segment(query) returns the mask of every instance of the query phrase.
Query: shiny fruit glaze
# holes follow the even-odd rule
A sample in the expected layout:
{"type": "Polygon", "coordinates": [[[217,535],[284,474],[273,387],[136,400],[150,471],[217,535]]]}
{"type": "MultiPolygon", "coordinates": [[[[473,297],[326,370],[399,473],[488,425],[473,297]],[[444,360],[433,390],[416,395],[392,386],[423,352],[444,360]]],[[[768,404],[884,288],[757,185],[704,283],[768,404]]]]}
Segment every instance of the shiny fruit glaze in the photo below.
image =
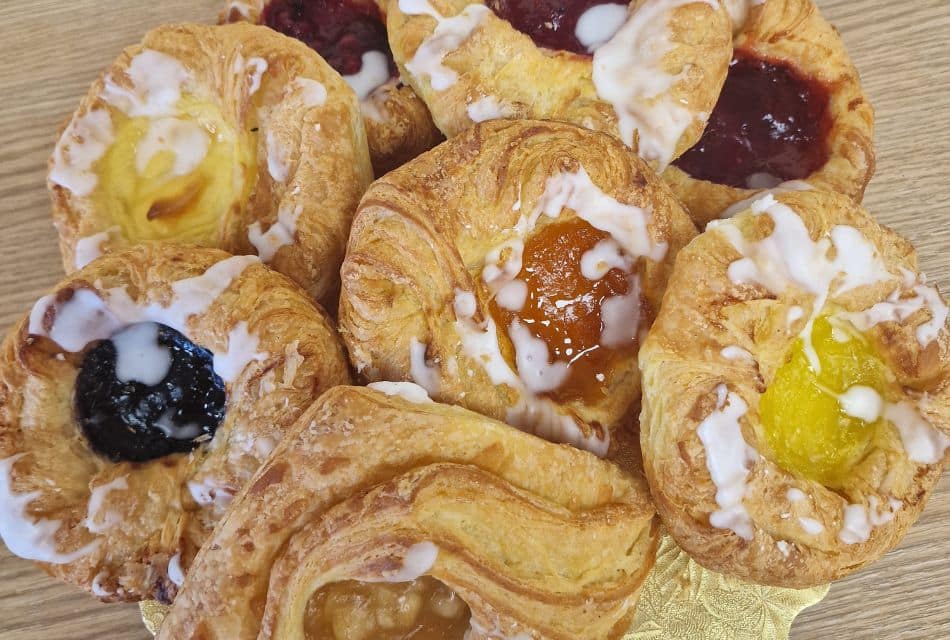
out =
{"type": "Polygon", "coordinates": [[[592,7],[607,3],[602,1],[578,0],[491,0],[488,4],[497,16],[509,22],[514,28],[530,37],[538,46],[580,54],[587,55],[589,50],[576,38],[575,32],[578,21],[585,11],[592,7]]]}
{"type": "Polygon", "coordinates": [[[261,23],[277,31],[300,40],[316,51],[339,73],[344,76],[358,73],[362,66],[362,54],[372,51],[379,51],[387,56],[390,72],[393,78],[398,74],[388,42],[386,28],[376,3],[372,0],[273,0],[266,5],[261,17],[261,23]]]}
{"type": "Polygon", "coordinates": [[[304,617],[304,639],[309,640],[400,640],[408,638],[415,640],[462,640],[470,626],[470,615],[468,607],[451,589],[433,578],[425,576],[414,581],[401,583],[364,583],[353,581],[333,583],[321,589],[309,600],[304,617]]]}
{"type": "Polygon", "coordinates": [[[827,317],[819,317],[814,324],[812,342],[821,366],[821,372],[817,374],[809,364],[803,340],[799,339],[794,343],[786,363],[778,369],[774,378],[760,401],[759,410],[767,442],[775,462],[788,471],[831,487],[839,487],[846,481],[852,469],[864,456],[881,419],[869,424],[842,411],[837,396],[855,385],[870,387],[883,396],[887,378],[887,368],[864,338],[846,323],[835,324],[836,331],[827,317]]]}
{"type": "Polygon", "coordinates": [[[502,308],[494,300],[490,309],[498,325],[506,331],[517,318],[534,336],[546,342],[552,360],[570,363],[569,377],[558,388],[546,394],[556,401],[567,401],[575,399],[595,400],[606,392],[606,380],[614,366],[622,359],[632,357],[635,352],[632,340],[629,349],[606,348],[600,344],[603,325],[601,314],[603,301],[611,297],[627,294],[630,286],[626,274],[618,268],[611,269],[602,279],[591,281],[582,274],[580,264],[584,253],[609,236],[578,217],[566,221],[546,225],[527,240],[523,251],[522,269],[517,278],[527,283],[528,295],[523,309],[515,312],[502,308]]]}
{"type": "Polygon", "coordinates": [[[806,178],[824,166],[829,156],[827,137],[831,125],[828,113],[829,90],[819,82],[804,77],[797,71],[781,63],[773,63],[739,52],[731,64],[725,84],[700,141],[674,163],[695,178],[739,188],[769,187],[784,181],[806,178]]]}

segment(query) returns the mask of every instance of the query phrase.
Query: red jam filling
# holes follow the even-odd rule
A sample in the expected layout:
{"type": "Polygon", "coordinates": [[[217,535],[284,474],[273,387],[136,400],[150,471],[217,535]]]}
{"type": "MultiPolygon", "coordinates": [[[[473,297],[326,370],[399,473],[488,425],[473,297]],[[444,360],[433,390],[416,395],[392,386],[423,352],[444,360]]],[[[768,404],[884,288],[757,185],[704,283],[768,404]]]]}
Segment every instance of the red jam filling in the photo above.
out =
{"type": "Polygon", "coordinates": [[[585,11],[592,7],[603,4],[617,3],[619,1],[605,2],[601,0],[490,0],[488,4],[497,16],[509,22],[514,28],[530,37],[538,46],[585,55],[589,54],[587,48],[577,39],[575,32],[578,21],[585,11]]]}
{"type": "Polygon", "coordinates": [[[300,40],[316,51],[340,74],[346,76],[358,73],[362,67],[362,54],[372,51],[380,51],[387,56],[391,77],[396,77],[396,68],[388,42],[386,28],[379,10],[374,0],[273,0],[265,6],[260,22],[277,31],[300,40]]]}
{"type": "Polygon", "coordinates": [[[806,178],[825,165],[829,155],[826,138],[831,126],[828,110],[829,90],[819,82],[804,77],[790,67],[739,53],[732,62],[724,87],[701,140],[674,163],[695,178],[739,188],[755,188],[773,186],[779,182],[806,178]]]}
{"type": "Polygon", "coordinates": [[[630,285],[624,271],[614,268],[599,280],[591,281],[582,274],[580,265],[583,254],[609,236],[577,217],[565,222],[547,225],[527,240],[522,257],[522,269],[517,278],[525,282],[528,290],[527,299],[521,311],[509,311],[492,302],[491,311],[501,331],[506,331],[518,319],[533,335],[547,344],[551,360],[569,363],[570,367],[566,380],[556,389],[545,394],[556,401],[563,402],[580,398],[591,402],[606,391],[605,380],[619,360],[636,352],[632,341],[629,349],[607,348],[600,343],[603,326],[601,314],[602,304],[608,298],[627,294],[630,285]]]}

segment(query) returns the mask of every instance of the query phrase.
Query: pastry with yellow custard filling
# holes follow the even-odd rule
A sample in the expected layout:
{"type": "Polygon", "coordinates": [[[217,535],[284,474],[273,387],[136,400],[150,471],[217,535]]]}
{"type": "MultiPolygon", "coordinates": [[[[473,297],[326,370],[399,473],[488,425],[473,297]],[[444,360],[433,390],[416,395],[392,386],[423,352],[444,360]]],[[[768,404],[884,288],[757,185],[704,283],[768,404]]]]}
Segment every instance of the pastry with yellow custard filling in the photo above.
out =
{"type": "Polygon", "coordinates": [[[950,337],[947,304],[918,270],[915,251],[906,240],[876,222],[845,196],[815,191],[763,194],[734,218],[717,222],[680,252],[659,314],[638,356],[644,380],[641,440],[645,471],[660,514],[678,544],[708,568],[765,584],[804,587],[835,580],[875,560],[896,545],[921,512],[942,471],[950,444],[950,337]]]}
{"type": "Polygon", "coordinates": [[[617,455],[636,417],[641,384],[635,358],[640,339],[657,311],[676,252],[694,236],[695,228],[665,185],[636,154],[613,137],[565,123],[497,120],[476,126],[374,182],[357,212],[341,276],[340,324],[354,366],[368,380],[411,380],[423,386],[439,401],[458,404],[555,441],[568,442],[601,455],[617,455]]]}
{"type": "Polygon", "coordinates": [[[643,582],[655,559],[659,528],[645,482],[582,450],[550,443],[464,409],[431,402],[423,389],[411,383],[379,383],[372,388],[338,387],[327,392],[299,419],[295,433],[286,438],[234,502],[227,519],[199,553],[183,587],[158,633],[159,640],[190,638],[241,640],[288,638],[335,640],[546,638],[553,640],[620,639],[627,630],[643,582]]]}
{"type": "Polygon", "coordinates": [[[102,254],[147,241],[172,241],[220,248],[235,254],[257,254],[269,265],[291,277],[317,299],[333,308],[338,284],[337,273],[353,212],[372,175],[358,101],[350,88],[313,50],[262,27],[243,24],[223,26],[180,25],[160,27],[148,33],[140,44],[128,48],[93,85],[64,130],[50,160],[49,187],[66,271],[78,269],[102,254]]]}

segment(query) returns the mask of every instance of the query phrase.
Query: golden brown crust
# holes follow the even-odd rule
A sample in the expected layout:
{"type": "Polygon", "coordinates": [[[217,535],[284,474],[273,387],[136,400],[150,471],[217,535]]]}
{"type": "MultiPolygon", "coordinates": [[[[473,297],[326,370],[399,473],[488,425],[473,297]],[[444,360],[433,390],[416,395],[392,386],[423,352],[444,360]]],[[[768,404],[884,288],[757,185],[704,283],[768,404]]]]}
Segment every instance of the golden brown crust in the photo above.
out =
{"type": "Polygon", "coordinates": [[[447,584],[465,599],[479,625],[511,634],[558,639],[619,637],[655,554],[658,531],[645,485],[591,455],[563,445],[554,445],[467,411],[426,401],[417,403],[367,388],[339,387],[324,394],[300,420],[295,435],[285,440],[240,496],[211,541],[202,549],[158,638],[226,638],[233,640],[299,636],[309,597],[324,584],[346,579],[377,580],[401,568],[408,549],[421,542],[436,545],[434,565],[417,567],[447,584]],[[563,477],[584,478],[584,482],[564,482],[563,477]]]}
{"type": "MultiPolygon", "coordinates": [[[[321,58],[304,45],[265,28],[246,24],[211,26],[187,25],[162,26],[145,35],[141,44],[127,48],[104,74],[94,82],[64,133],[50,161],[49,187],[66,272],[77,269],[77,242],[105,233],[98,250],[106,253],[135,243],[126,236],[125,223],[108,210],[95,191],[88,193],[64,186],[58,170],[84,142],[73,125],[92,112],[105,112],[110,145],[113,121],[125,115],[105,99],[107,81],[127,91],[135,85],[127,73],[136,55],[147,50],[170,56],[186,69],[188,94],[215,105],[241,145],[248,146],[248,165],[235,163],[234,170],[242,185],[226,210],[218,211],[212,228],[189,241],[239,254],[256,254],[261,250],[249,240],[250,226],[257,222],[264,233],[277,223],[280,210],[294,219],[283,225],[290,237],[267,256],[269,265],[291,277],[322,303],[332,307],[338,287],[338,270],[352,214],[372,175],[359,106],[351,89],[321,58]],[[320,100],[314,81],[322,86],[326,99],[320,100]]],[[[181,237],[140,221],[153,236],[146,239],[181,241],[181,237]]],[[[88,258],[79,255],[79,267],[88,258]]],[[[161,79],[169,89],[168,78],[161,79]]]]}
{"type": "MultiPolygon", "coordinates": [[[[82,290],[102,295],[109,289],[123,288],[135,303],[169,304],[171,282],[203,275],[211,266],[240,260],[243,268],[205,309],[189,317],[184,331],[191,340],[217,354],[226,353],[240,322],[256,340],[261,359],[251,359],[227,385],[226,414],[212,441],[187,454],[174,454],[143,463],[113,463],[91,450],[74,417],[73,387],[85,350],[69,353],[48,337],[29,334],[30,318],[23,318],[5,338],[0,356],[0,457],[5,467],[3,506],[9,516],[12,503],[35,491],[16,519],[23,526],[17,539],[30,553],[67,555],[90,544],[94,547],[69,562],[41,564],[49,573],[85,589],[104,600],[158,599],[169,603],[176,593],[173,564],[185,570],[227,505],[317,393],[350,380],[345,359],[331,320],[292,282],[249,257],[235,258],[215,249],[157,243],[110,254],[64,280],[53,291],[54,300],[65,300],[82,290]],[[59,522],[48,537],[40,536],[44,521],[59,522]],[[98,506],[91,508],[92,493],[96,488],[98,506]],[[88,530],[90,517],[98,533],[88,530]],[[117,480],[113,490],[101,488],[117,480]]],[[[45,307],[46,322],[54,326],[63,307],[45,307]]]]}
{"type": "MultiPolygon", "coordinates": [[[[375,90],[361,102],[361,106],[372,165],[376,176],[381,176],[436,145],[445,139],[434,124],[425,104],[412,89],[397,79],[393,79],[375,90]]],[[[234,1],[228,0],[220,16],[221,22],[233,22],[246,21],[258,25],[261,21],[261,15],[267,4],[267,0],[234,1]]],[[[385,2],[380,2],[380,11],[385,14],[385,2]]]]}
{"type": "MultiPolygon", "coordinates": [[[[534,216],[551,197],[547,183],[556,175],[586,171],[597,190],[621,203],[649,211],[646,233],[650,242],[667,245],[662,257],[636,259],[632,270],[639,276],[641,328],[647,328],[659,305],[675,255],[696,233],[689,219],[660,179],[634,154],[614,138],[565,123],[501,120],[479,124],[374,183],[363,199],[354,224],[341,274],[340,329],[355,367],[367,380],[413,380],[424,384],[439,401],[454,403],[562,441],[571,441],[598,451],[597,444],[620,444],[612,435],[636,411],[640,384],[634,356],[636,341],[629,342],[630,355],[606,378],[604,390],[592,400],[577,399],[557,404],[545,400],[540,415],[512,417],[529,395],[506,382],[465,344],[466,340],[478,335],[501,350],[513,368],[508,327],[498,326],[496,340],[487,335],[492,294],[482,272],[491,251],[512,238],[519,221],[534,216]],[[467,322],[457,305],[466,292],[474,293],[473,332],[466,333],[467,322]],[[556,425],[562,415],[580,424],[578,438],[566,437],[556,425]],[[430,381],[420,379],[421,364],[429,369],[430,381]]],[[[538,217],[537,228],[581,215],[566,207],[538,217]]]]}
{"type": "MultiPolygon", "coordinates": [[[[611,101],[599,93],[595,80],[591,56],[540,48],[527,36],[490,11],[479,20],[469,36],[443,57],[443,66],[458,77],[453,81],[439,81],[434,88],[431,76],[412,64],[421,45],[431,37],[438,22],[428,13],[406,14],[397,0],[390,0],[388,7],[390,43],[401,74],[427,104],[438,128],[450,138],[478,121],[495,118],[529,118],[565,121],[620,137],[654,165],[664,166],[698,141],[704,126],[700,114],[712,111],[725,78],[732,51],[730,21],[724,9],[704,1],[668,2],[664,0],[639,0],[631,3],[631,21],[642,11],[642,18],[667,22],[635,26],[634,42],[622,50],[644,66],[636,70],[646,87],[627,108],[640,115],[654,108],[668,115],[679,106],[688,110],[687,123],[660,154],[642,144],[647,124],[639,120],[640,144],[631,128],[618,121],[618,113],[611,101]],[[670,51],[654,64],[647,53],[664,40],[671,43],[670,51]],[[670,78],[669,83],[643,77],[653,74],[670,78]],[[669,31],[664,36],[653,39],[656,32],[669,31]]],[[[445,18],[458,16],[474,5],[467,0],[437,0],[429,4],[445,18]]]]}
{"type": "MultiPolygon", "coordinates": [[[[812,0],[766,0],[763,4],[750,6],[747,20],[738,30],[734,46],[736,51],[789,66],[804,77],[819,81],[830,93],[828,111],[831,127],[827,135],[829,158],[823,166],[804,180],[816,188],[845,194],[857,202],[861,201],[866,186],[874,173],[875,159],[873,144],[873,109],[861,85],[859,76],[836,29],[826,21],[812,0]]],[[[700,228],[717,217],[730,206],[755,194],[756,190],[742,189],[693,178],[676,166],[670,166],[662,175],[686,207],[694,221],[700,228]]]]}
{"type": "MultiPolygon", "coordinates": [[[[780,293],[749,281],[736,283],[727,271],[744,254],[736,249],[734,238],[763,239],[775,231],[771,208],[757,214],[747,211],[733,219],[717,223],[680,252],[661,310],[640,353],[644,389],[641,440],[646,474],[659,512],[678,544],[705,567],[765,584],[800,588],[829,582],[861,568],[895,546],[920,513],[944,466],[950,428],[950,341],[942,302],[924,305],[899,322],[883,321],[867,330],[865,334],[895,376],[898,397],[885,397],[887,402],[910,401],[934,430],[928,432],[934,446],[926,454],[910,453],[905,438],[889,419],[882,421],[866,452],[841,485],[832,489],[781,468],[770,453],[759,412],[759,403],[809,316],[815,296],[793,281],[780,293]],[[710,454],[696,429],[715,412],[734,405],[734,395],[749,407],[739,418],[742,439],[758,453],[746,466],[745,494],[741,502],[751,521],[752,539],[710,524],[710,515],[723,507],[709,468],[710,454]],[[847,505],[855,505],[856,522],[869,528],[845,533],[847,505]],[[919,341],[917,331],[937,318],[932,341],[919,341]],[[751,356],[728,356],[722,352],[726,347],[741,348],[751,356]]],[[[916,255],[909,242],[877,223],[849,199],[837,194],[810,191],[778,194],[774,199],[799,216],[814,242],[836,229],[840,240],[853,227],[871,243],[890,276],[853,288],[832,286],[827,309],[861,313],[876,304],[920,294],[916,255]]],[[[874,268],[869,258],[853,269],[874,268]]],[[[756,205],[761,212],[769,199],[756,205]]]]}

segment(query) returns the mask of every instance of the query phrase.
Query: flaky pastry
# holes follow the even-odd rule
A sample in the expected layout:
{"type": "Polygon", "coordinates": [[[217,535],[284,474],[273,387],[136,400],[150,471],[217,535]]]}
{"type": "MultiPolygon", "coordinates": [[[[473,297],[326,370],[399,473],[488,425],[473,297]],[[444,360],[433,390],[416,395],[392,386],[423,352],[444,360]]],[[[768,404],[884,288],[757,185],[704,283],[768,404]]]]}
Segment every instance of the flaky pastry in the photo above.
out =
{"type": "Polygon", "coordinates": [[[556,1],[524,3],[513,0],[389,0],[388,27],[393,54],[403,76],[428,105],[437,126],[450,137],[477,122],[500,118],[533,118],[565,121],[616,135],[653,165],[661,169],[698,141],[724,81],[732,51],[729,15],[716,0],[635,0],[627,6],[582,0],[567,3],[556,1]]]}
{"type": "Polygon", "coordinates": [[[49,185],[65,268],[70,273],[101,254],[141,242],[168,240],[221,248],[235,254],[257,254],[267,264],[291,277],[322,303],[332,308],[338,288],[338,270],[353,211],[373,176],[358,104],[351,88],[312,49],[263,27],[242,24],[221,26],[182,25],[162,26],[148,33],[140,44],[127,48],[90,89],[59,139],[50,161],[49,185]]]}
{"type": "Polygon", "coordinates": [[[619,638],[625,630],[656,550],[658,529],[645,484],[589,453],[544,441],[468,411],[429,401],[424,390],[412,383],[377,383],[376,388],[338,387],[325,393],[300,419],[296,432],[285,439],[235,502],[231,511],[199,554],[158,636],[160,640],[191,638],[240,640],[258,638],[403,638],[415,628],[418,638],[486,639],[502,637],[566,639],[619,638]]]}
{"type": "Polygon", "coordinates": [[[231,257],[215,249],[157,243],[109,254],[64,280],[12,329],[2,344],[0,367],[0,536],[12,553],[38,562],[43,569],[108,601],[150,598],[171,602],[196,551],[234,497],[318,392],[349,380],[346,359],[327,315],[287,278],[268,269],[254,256],[231,257]]]}
{"type": "Polygon", "coordinates": [[[735,203],[753,195],[757,190],[774,187],[783,182],[804,181],[820,189],[842,193],[859,202],[874,171],[873,130],[873,110],[861,86],[859,76],[836,29],[825,20],[812,0],[735,0],[727,3],[736,25],[735,56],[720,97],[701,140],[662,174],[700,227],[735,203]]]}
{"type": "Polygon", "coordinates": [[[804,587],[829,582],[864,566],[894,546],[919,515],[942,470],[950,443],[950,342],[947,305],[918,271],[915,251],[906,240],[880,225],[844,195],[813,191],[763,195],[734,218],[717,222],[680,252],[660,312],[639,354],[644,386],[641,436],[644,466],[659,513],[679,545],[706,567],[769,585],[804,587]]]}
{"type": "Polygon", "coordinates": [[[356,216],[341,274],[340,329],[355,368],[368,380],[411,380],[425,387],[438,400],[463,406],[556,441],[569,442],[602,455],[614,453],[623,440],[621,430],[637,416],[640,387],[636,356],[640,336],[655,316],[676,252],[696,234],[688,217],[661,179],[615,137],[559,122],[500,120],[479,124],[376,181],[366,193],[356,216]]]}

